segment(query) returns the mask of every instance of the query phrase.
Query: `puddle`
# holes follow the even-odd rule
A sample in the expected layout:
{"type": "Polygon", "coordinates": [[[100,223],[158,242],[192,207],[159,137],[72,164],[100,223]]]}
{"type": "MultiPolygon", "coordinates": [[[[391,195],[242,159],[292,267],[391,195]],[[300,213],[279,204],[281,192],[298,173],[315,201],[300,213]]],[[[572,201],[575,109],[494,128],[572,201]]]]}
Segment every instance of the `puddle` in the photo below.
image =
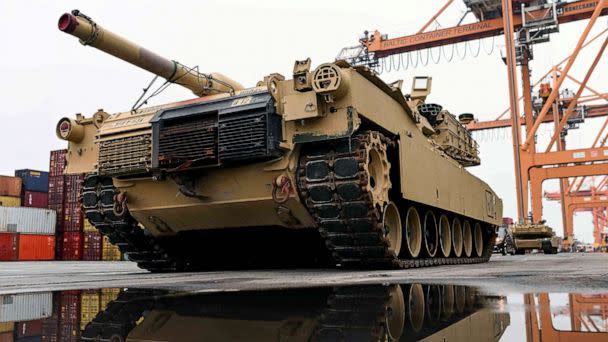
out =
{"type": "Polygon", "coordinates": [[[200,293],[130,288],[51,292],[0,296],[0,342],[17,341],[310,341],[582,341],[608,341],[608,294],[593,295],[560,293],[500,294],[483,293],[474,287],[444,285],[402,284],[398,285],[374,285],[243,292],[200,293]]]}

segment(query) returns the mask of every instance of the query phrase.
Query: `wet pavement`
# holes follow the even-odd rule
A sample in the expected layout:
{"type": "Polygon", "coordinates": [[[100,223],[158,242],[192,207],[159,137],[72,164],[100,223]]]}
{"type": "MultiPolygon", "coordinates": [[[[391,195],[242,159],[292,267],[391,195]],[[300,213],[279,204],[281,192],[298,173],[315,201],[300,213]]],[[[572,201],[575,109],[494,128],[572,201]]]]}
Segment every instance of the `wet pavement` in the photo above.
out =
{"type": "Polygon", "coordinates": [[[489,293],[472,286],[405,284],[339,286],[274,290],[220,292],[216,293],[174,291],[162,289],[116,288],[29,293],[0,296],[0,341],[279,341],[563,341],[608,341],[608,294],[546,293],[489,293]]]}
{"type": "Polygon", "coordinates": [[[245,270],[168,274],[151,274],[128,262],[53,262],[0,264],[0,342],[57,341],[405,341],[608,341],[608,254],[572,254],[548,255],[538,254],[521,256],[494,256],[488,264],[446,266],[396,271],[353,271],[329,269],[272,270],[245,270]]]}
{"type": "Polygon", "coordinates": [[[135,287],[159,288],[186,291],[218,291],[292,288],[307,287],[413,282],[475,286],[485,291],[502,292],[573,292],[596,293],[608,292],[608,254],[564,254],[552,255],[537,254],[533,255],[509,256],[494,255],[489,263],[479,264],[443,266],[393,271],[356,271],[329,269],[310,269],[288,270],[281,269],[216,271],[212,272],[165,274],[154,274],[138,269],[135,264],[128,262],[21,262],[0,264],[0,294],[27,292],[116,287],[135,287]]]}

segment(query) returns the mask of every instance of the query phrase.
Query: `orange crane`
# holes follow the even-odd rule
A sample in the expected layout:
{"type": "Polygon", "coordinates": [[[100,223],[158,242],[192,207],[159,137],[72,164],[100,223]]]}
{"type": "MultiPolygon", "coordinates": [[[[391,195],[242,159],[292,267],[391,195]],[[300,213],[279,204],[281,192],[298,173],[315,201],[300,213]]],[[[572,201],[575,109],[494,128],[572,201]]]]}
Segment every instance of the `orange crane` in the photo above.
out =
{"type": "MultiPolygon", "coordinates": [[[[528,220],[539,222],[542,218],[542,182],[547,179],[560,179],[560,191],[562,196],[571,185],[567,180],[571,177],[583,177],[597,175],[608,175],[608,164],[593,164],[599,162],[608,161],[608,148],[594,146],[588,149],[566,150],[563,131],[578,105],[591,99],[582,97],[584,89],[590,89],[587,83],[608,45],[608,37],[603,43],[587,72],[576,93],[568,97],[567,102],[560,100],[560,89],[566,79],[574,79],[569,74],[581,50],[592,42],[587,40],[592,29],[600,16],[608,14],[608,0],[587,0],[551,3],[547,1],[496,0],[486,1],[465,0],[479,21],[474,23],[430,31],[425,31],[445,10],[454,0],[449,0],[416,34],[393,38],[376,31],[371,35],[367,31],[357,47],[343,49],[338,58],[344,57],[353,64],[366,65],[372,68],[378,67],[380,59],[397,54],[500,35],[505,36],[508,77],[510,124],[512,131],[516,181],[518,218],[520,222],[528,220]],[[535,109],[532,97],[529,62],[533,57],[532,47],[536,43],[549,41],[549,33],[557,32],[557,25],[580,20],[589,20],[571,54],[563,63],[563,69],[552,68],[553,84],[543,96],[541,106],[535,109]],[[536,133],[541,123],[554,121],[555,133],[544,152],[536,151],[536,133]],[[523,115],[520,115],[517,66],[521,67],[523,115]],[[529,197],[531,198],[531,217],[528,219],[529,197]],[[526,134],[522,137],[521,128],[523,124],[526,134]]],[[[562,218],[564,222],[564,241],[567,247],[573,237],[572,230],[567,230],[566,207],[562,198],[562,218]]],[[[606,105],[591,108],[594,117],[607,115],[606,105]]],[[[608,99],[608,95],[593,91],[596,99],[608,99]]],[[[496,122],[486,128],[496,128],[496,122]]]]}
{"type": "MultiPolygon", "coordinates": [[[[585,211],[592,212],[593,217],[594,235],[594,248],[597,250],[605,250],[608,236],[608,224],[606,215],[606,211],[608,206],[608,190],[605,190],[608,181],[608,177],[604,177],[598,187],[593,186],[588,190],[580,190],[573,192],[568,192],[564,197],[567,218],[568,230],[572,226],[574,213],[578,211],[585,211]]],[[[563,200],[559,192],[545,192],[544,197],[550,200],[557,201],[563,200]]]]}
{"type": "Polygon", "coordinates": [[[571,330],[564,330],[556,329],[553,323],[551,308],[551,302],[549,294],[545,293],[537,294],[524,294],[524,303],[528,309],[525,314],[526,330],[527,341],[532,342],[553,341],[568,342],[589,341],[606,341],[608,338],[608,295],[602,294],[597,295],[575,294],[568,294],[569,301],[568,305],[571,324],[571,330]]]}

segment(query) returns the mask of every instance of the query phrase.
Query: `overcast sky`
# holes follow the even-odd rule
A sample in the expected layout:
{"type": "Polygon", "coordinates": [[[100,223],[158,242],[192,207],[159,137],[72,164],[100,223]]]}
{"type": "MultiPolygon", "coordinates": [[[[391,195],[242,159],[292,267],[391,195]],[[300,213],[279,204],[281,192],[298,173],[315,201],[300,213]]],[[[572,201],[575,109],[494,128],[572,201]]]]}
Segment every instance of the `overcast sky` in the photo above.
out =
{"type": "MultiPolygon", "coordinates": [[[[333,60],[342,47],[355,45],[362,31],[377,29],[392,36],[416,32],[443,2],[415,0],[375,1],[288,1],[284,0],[250,1],[109,1],[36,1],[4,0],[0,3],[0,70],[3,80],[0,84],[0,174],[10,175],[17,168],[48,169],[49,150],[66,147],[54,135],[55,124],[62,117],[82,113],[88,117],[99,108],[112,112],[129,110],[153,75],[89,47],[81,46],[76,39],[57,30],[57,20],[62,13],[77,8],[105,27],[164,56],[190,66],[198,65],[205,72],[220,71],[250,87],[265,75],[276,72],[289,76],[295,59],[312,58],[314,65],[333,60]]],[[[383,73],[385,81],[404,79],[408,88],[414,74],[434,77],[431,101],[439,103],[454,113],[471,112],[480,120],[493,119],[508,106],[506,69],[499,56],[505,38],[497,37],[457,47],[461,57],[468,48],[467,56],[461,61],[456,53],[451,63],[444,60],[452,54],[451,48],[442,51],[434,50],[430,60],[443,56],[436,66],[431,60],[425,68],[426,53],[422,54],[418,67],[383,73]]],[[[488,182],[504,200],[506,216],[515,216],[516,207],[510,130],[503,129],[476,135],[481,146],[482,165],[469,169],[488,182]]],[[[586,23],[573,23],[561,26],[561,34],[554,35],[550,43],[534,47],[536,58],[532,63],[534,79],[541,76],[545,71],[570,53],[586,23]]],[[[570,132],[567,143],[572,148],[590,146],[603,119],[587,120],[582,129],[570,132]]],[[[592,226],[590,213],[578,213],[575,218],[575,236],[592,243],[592,226]]],[[[597,42],[582,54],[572,73],[581,80],[601,42],[597,42]]],[[[544,201],[545,218],[561,233],[561,216],[559,203],[544,201]]],[[[438,21],[444,26],[454,25],[465,11],[462,2],[457,1],[438,21]]],[[[173,86],[150,104],[192,98],[189,91],[173,86]]],[[[602,91],[608,88],[607,64],[603,59],[589,84],[602,91]]],[[[551,136],[551,126],[540,129],[540,144],[551,136]]],[[[598,32],[606,27],[606,18],[601,18],[592,32],[598,32]]],[[[547,181],[543,190],[557,190],[557,181],[547,181]]],[[[470,15],[465,22],[474,20],[470,15]]]]}

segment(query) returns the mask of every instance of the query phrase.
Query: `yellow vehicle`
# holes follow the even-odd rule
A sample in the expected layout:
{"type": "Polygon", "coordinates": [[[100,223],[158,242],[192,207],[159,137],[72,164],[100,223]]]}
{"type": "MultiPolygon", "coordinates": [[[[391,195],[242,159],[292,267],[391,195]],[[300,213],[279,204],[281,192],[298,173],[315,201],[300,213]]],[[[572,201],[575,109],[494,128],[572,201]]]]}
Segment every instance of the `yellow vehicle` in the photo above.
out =
{"type": "Polygon", "coordinates": [[[461,286],[408,284],[387,286],[375,285],[346,287],[279,290],[259,292],[238,292],[207,294],[181,294],[161,293],[155,290],[126,289],[88,324],[82,332],[81,341],[243,341],[468,341],[499,341],[511,321],[508,312],[497,312],[493,305],[504,305],[506,297],[488,297],[481,295],[473,288],[461,286]]]}
{"type": "MultiPolygon", "coordinates": [[[[88,117],[62,118],[57,126],[57,136],[69,142],[67,173],[87,173],[83,194],[83,207],[89,221],[141,267],[154,271],[173,271],[275,264],[282,261],[338,265],[357,268],[402,268],[487,261],[492,253],[495,228],[501,224],[502,202],[490,187],[464,168],[480,164],[476,142],[456,117],[438,105],[424,102],[431,89],[431,78],[415,77],[410,95],[402,93],[401,82],[386,84],[368,68],[351,66],[342,61],[322,64],[313,69],[310,59],[295,62],[291,80],[279,74],[266,75],[253,87],[247,88],[219,73],[204,74],[159,56],[107,30],[76,10],[60,17],[58,29],[79,38],[81,43],[101,50],[191,90],[198,97],[192,100],[110,114],[100,110],[88,117]]],[[[463,114],[461,119],[470,121],[470,114],[463,114]]]]}

